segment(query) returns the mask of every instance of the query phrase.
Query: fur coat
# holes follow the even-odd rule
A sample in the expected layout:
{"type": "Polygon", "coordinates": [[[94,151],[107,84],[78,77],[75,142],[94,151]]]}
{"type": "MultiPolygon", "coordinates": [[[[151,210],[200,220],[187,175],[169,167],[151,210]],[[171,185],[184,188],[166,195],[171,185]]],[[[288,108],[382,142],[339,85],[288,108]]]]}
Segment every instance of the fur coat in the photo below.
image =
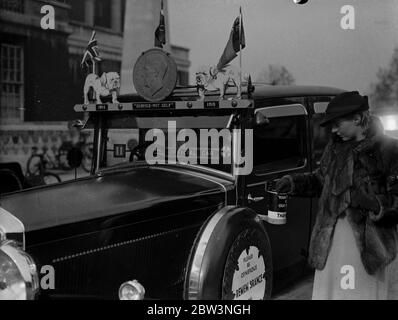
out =
{"type": "Polygon", "coordinates": [[[367,272],[371,274],[384,267],[394,259],[397,253],[398,191],[398,141],[383,134],[373,120],[364,140],[357,142],[344,142],[335,135],[325,148],[319,167],[313,174],[296,174],[292,176],[293,195],[302,196],[314,196],[319,197],[318,213],[311,237],[309,252],[309,264],[316,269],[322,270],[325,266],[338,216],[346,214],[353,231],[356,242],[361,255],[361,259],[367,272]],[[378,203],[379,211],[375,212],[352,206],[352,196],[354,188],[365,188],[378,203]]]}

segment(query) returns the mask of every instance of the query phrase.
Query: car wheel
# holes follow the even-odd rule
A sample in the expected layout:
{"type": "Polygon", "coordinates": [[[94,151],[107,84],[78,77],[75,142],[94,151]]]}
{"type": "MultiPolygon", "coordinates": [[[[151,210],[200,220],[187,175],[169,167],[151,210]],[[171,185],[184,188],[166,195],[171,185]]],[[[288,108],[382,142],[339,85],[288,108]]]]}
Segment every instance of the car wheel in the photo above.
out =
{"type": "Polygon", "coordinates": [[[85,172],[90,172],[91,170],[92,161],[93,155],[93,143],[88,143],[82,147],[83,157],[82,163],[82,167],[85,172]]]}
{"type": "Polygon", "coordinates": [[[52,184],[59,183],[61,182],[61,178],[56,174],[47,172],[43,174],[43,183],[46,185],[52,184]]]}
{"type": "Polygon", "coordinates": [[[27,164],[27,174],[30,175],[39,175],[41,170],[42,163],[42,159],[41,156],[37,155],[33,155],[28,159],[27,164]]]}
{"type": "Polygon", "coordinates": [[[185,279],[184,294],[184,299],[205,300],[209,299],[238,300],[251,300],[270,299],[272,291],[272,280],[273,276],[272,253],[269,239],[264,227],[255,212],[250,209],[229,206],[224,208],[209,218],[202,227],[195,240],[188,262],[185,279]]]}
{"type": "Polygon", "coordinates": [[[67,171],[73,169],[69,166],[67,158],[68,152],[71,150],[72,146],[68,145],[61,145],[61,146],[58,151],[56,158],[58,159],[58,167],[63,170],[67,171]]]}

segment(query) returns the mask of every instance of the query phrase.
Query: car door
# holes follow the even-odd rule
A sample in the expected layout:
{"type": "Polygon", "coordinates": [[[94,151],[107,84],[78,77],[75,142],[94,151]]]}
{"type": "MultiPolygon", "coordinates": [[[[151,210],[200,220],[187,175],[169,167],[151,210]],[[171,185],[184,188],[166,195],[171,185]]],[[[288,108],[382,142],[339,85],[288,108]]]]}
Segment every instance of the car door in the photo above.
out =
{"type": "MultiPolygon", "coordinates": [[[[268,124],[254,128],[253,136],[254,154],[253,172],[247,179],[247,205],[261,215],[267,215],[267,203],[268,197],[265,189],[267,182],[277,179],[287,174],[310,171],[310,164],[308,160],[308,151],[309,147],[308,136],[308,113],[302,102],[286,105],[275,105],[257,109],[256,113],[261,112],[268,120],[268,124]]],[[[310,232],[311,198],[289,197],[287,209],[287,223],[283,225],[274,225],[264,221],[265,227],[269,235],[273,254],[273,265],[276,272],[287,270],[305,262],[305,255],[308,245],[310,232]]]]}
{"type": "MultiPolygon", "coordinates": [[[[312,97],[308,99],[309,108],[313,111],[310,123],[310,131],[311,135],[310,140],[310,153],[311,157],[310,161],[311,167],[311,172],[314,172],[318,168],[320,164],[320,160],[326,145],[328,143],[330,136],[330,129],[326,127],[321,127],[320,124],[323,119],[327,106],[330,101],[333,97],[323,96],[321,97],[312,97]]],[[[314,225],[318,208],[318,197],[314,197],[312,200],[312,204],[311,227],[314,225]]]]}

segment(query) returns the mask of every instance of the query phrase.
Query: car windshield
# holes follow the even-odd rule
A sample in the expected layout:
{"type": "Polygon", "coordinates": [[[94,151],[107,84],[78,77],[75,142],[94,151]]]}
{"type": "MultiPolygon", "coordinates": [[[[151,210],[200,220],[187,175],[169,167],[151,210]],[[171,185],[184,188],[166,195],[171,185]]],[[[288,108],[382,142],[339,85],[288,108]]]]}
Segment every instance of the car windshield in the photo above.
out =
{"type": "Polygon", "coordinates": [[[185,163],[206,166],[229,173],[232,172],[231,157],[232,144],[231,130],[226,129],[232,115],[212,116],[141,117],[122,114],[114,114],[106,118],[107,136],[106,151],[104,155],[103,167],[109,167],[124,163],[140,161],[144,161],[150,164],[185,163]]]}

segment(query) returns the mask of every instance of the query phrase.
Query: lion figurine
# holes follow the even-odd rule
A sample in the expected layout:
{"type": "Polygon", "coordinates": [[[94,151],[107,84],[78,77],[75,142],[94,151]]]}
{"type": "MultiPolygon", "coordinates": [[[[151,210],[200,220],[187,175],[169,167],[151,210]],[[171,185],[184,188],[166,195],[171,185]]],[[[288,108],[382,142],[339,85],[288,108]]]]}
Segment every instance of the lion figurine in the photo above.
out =
{"type": "Polygon", "coordinates": [[[208,91],[214,91],[218,89],[220,93],[219,98],[224,99],[225,94],[228,84],[232,82],[233,85],[237,87],[237,98],[241,98],[240,72],[237,67],[232,66],[228,66],[221,70],[219,70],[214,65],[209,67],[201,67],[196,73],[196,83],[199,96],[200,100],[204,100],[205,92],[208,91]]]}
{"type": "Polygon", "coordinates": [[[119,103],[117,97],[119,93],[120,87],[120,75],[116,72],[109,72],[107,73],[103,73],[101,77],[98,77],[95,73],[88,74],[85,81],[84,90],[84,104],[89,104],[89,99],[88,94],[90,87],[95,91],[96,101],[97,104],[101,104],[102,102],[100,97],[106,96],[112,93],[112,103],[119,103]]]}

